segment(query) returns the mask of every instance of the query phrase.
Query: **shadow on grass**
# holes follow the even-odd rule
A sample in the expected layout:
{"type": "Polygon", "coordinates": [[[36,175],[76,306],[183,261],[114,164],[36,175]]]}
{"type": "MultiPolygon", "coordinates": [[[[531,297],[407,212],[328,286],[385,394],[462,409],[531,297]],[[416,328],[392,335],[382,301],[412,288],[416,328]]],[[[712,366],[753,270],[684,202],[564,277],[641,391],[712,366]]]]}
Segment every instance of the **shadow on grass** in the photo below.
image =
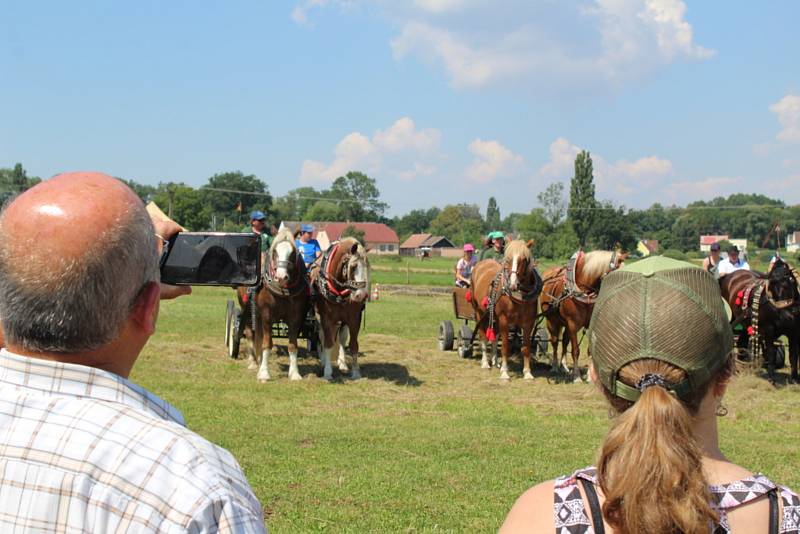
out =
{"type": "MultiPolygon", "coordinates": [[[[364,356],[368,356],[370,352],[363,353],[359,359],[362,379],[373,380],[382,380],[399,385],[419,387],[424,382],[411,375],[405,365],[385,362],[373,363],[364,361],[364,356]]],[[[312,373],[321,379],[323,372],[323,367],[317,355],[301,349],[299,353],[298,369],[304,377],[312,373]]],[[[333,383],[339,383],[350,380],[350,372],[340,372],[337,363],[338,353],[332,353],[333,383]]],[[[278,367],[284,375],[288,374],[289,367],[288,363],[280,362],[278,367]]],[[[350,364],[350,357],[347,362],[350,364]]]]}

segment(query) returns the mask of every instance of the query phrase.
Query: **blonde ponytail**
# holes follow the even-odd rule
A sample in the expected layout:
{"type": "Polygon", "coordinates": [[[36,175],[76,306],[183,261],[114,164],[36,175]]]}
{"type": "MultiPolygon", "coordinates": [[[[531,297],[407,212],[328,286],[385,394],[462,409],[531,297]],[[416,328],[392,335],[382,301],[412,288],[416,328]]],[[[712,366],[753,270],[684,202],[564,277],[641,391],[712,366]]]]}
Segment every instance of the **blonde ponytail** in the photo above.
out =
{"type": "MultiPolygon", "coordinates": [[[[664,388],[656,385],[646,388],[634,404],[613,396],[605,390],[612,405],[620,414],[602,446],[597,466],[599,484],[606,499],[602,509],[604,518],[616,531],[627,534],[661,533],[704,534],[709,532],[710,523],[718,521],[718,515],[710,504],[710,495],[702,472],[701,451],[693,436],[691,425],[692,419],[708,389],[708,385],[692,393],[691,398],[680,400],[664,388]]],[[[668,384],[678,383],[686,377],[681,369],[659,360],[647,359],[632,362],[620,370],[619,379],[633,386],[645,374],[660,374],[668,384]]]]}

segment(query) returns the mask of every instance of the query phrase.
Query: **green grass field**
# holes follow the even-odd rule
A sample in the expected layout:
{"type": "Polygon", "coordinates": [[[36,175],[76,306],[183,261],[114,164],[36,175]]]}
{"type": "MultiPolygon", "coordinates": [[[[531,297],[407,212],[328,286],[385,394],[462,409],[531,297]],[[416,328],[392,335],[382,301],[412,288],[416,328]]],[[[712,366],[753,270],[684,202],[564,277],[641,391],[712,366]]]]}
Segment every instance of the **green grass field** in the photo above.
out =
{"type": "MultiPolygon", "coordinates": [[[[510,383],[501,383],[498,370],[481,370],[477,360],[462,360],[453,352],[439,352],[435,340],[438,322],[452,315],[449,298],[384,296],[368,306],[361,358],[363,379],[355,382],[336,376],[334,383],[323,382],[317,359],[301,355],[302,382],[290,383],[286,378],[288,363],[285,351],[271,361],[272,383],[258,384],[244,361],[227,358],[223,339],[225,304],[234,292],[217,288],[196,288],[194,295],[162,304],[158,331],[143,352],[131,378],[176,405],[185,415],[190,428],[234,453],[264,507],[266,521],[273,532],[329,531],[334,532],[491,532],[497,529],[517,496],[532,484],[592,463],[609,422],[603,400],[591,384],[548,383],[545,365],[537,365],[534,383],[521,380],[521,361],[513,359],[510,383]]],[[[799,489],[797,438],[800,433],[800,387],[788,386],[775,390],[758,376],[739,376],[726,401],[731,414],[721,420],[721,447],[734,460],[799,489]]]]}

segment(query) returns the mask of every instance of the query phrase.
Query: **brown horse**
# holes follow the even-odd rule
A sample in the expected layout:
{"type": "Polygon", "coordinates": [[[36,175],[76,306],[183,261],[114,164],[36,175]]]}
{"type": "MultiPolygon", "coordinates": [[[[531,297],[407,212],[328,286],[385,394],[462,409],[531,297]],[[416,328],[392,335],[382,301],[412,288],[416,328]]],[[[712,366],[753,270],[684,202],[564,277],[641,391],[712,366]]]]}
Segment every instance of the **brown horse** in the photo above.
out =
{"type": "Polygon", "coordinates": [[[320,327],[320,356],[323,366],[323,379],[332,380],[331,352],[338,339],[339,347],[338,366],[341,372],[348,372],[344,346],[349,335],[349,350],[352,360],[351,379],[359,379],[361,375],[358,363],[358,337],[364,304],[369,294],[369,278],[370,268],[366,250],[355,238],[345,238],[337,243],[332,244],[322,257],[312,267],[311,278],[318,294],[315,303],[317,317],[320,327]]]}
{"type": "Polygon", "coordinates": [[[501,379],[508,380],[508,359],[510,351],[509,331],[514,327],[520,328],[522,332],[523,377],[527,380],[533,380],[530,365],[530,349],[532,332],[536,322],[538,297],[541,287],[541,279],[536,271],[531,250],[534,241],[525,242],[520,240],[514,240],[506,246],[502,263],[489,259],[481,261],[473,268],[469,298],[477,319],[477,328],[481,334],[483,350],[482,368],[490,368],[486,347],[486,340],[491,344],[493,360],[496,356],[497,336],[502,340],[502,354],[501,379]]]}
{"type": "Polygon", "coordinates": [[[271,245],[264,270],[264,280],[254,297],[256,308],[252,309],[246,288],[239,288],[237,292],[240,305],[243,311],[242,320],[255,322],[255,330],[252,334],[252,350],[249,356],[249,369],[258,368],[257,378],[260,383],[271,379],[267,363],[273,347],[271,325],[279,321],[285,322],[288,328],[288,349],[290,362],[288,376],[290,380],[302,380],[297,361],[298,355],[297,338],[310,307],[310,293],[305,265],[289,230],[282,230],[277,235],[271,245]],[[256,361],[256,355],[261,352],[260,365],[256,361]]]}
{"type": "Polygon", "coordinates": [[[580,351],[578,332],[589,325],[593,309],[594,301],[599,290],[601,281],[604,276],[622,265],[629,254],[615,251],[595,251],[587,253],[579,251],[571,259],[568,265],[554,267],[543,272],[544,285],[540,299],[541,311],[547,319],[547,326],[553,350],[552,372],[558,372],[562,364],[558,360],[558,343],[564,328],[562,347],[562,363],[565,358],[568,344],[571,344],[573,364],[573,379],[578,382],[581,378],[578,362],[580,351]]]}

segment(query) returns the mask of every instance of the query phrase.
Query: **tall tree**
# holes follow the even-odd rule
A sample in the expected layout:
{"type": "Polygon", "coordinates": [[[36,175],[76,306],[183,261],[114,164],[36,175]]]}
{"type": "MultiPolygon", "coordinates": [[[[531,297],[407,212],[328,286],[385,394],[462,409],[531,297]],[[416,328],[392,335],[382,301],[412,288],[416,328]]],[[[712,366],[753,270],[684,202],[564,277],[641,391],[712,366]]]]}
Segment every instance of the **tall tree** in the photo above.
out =
{"type": "Polygon", "coordinates": [[[17,163],[13,169],[5,168],[0,168],[0,205],[8,198],[11,198],[14,194],[20,193],[41,182],[41,179],[37,177],[29,177],[26,171],[20,163],[17,163]]]}
{"type": "Polygon", "coordinates": [[[338,177],[333,183],[330,190],[326,196],[333,200],[339,200],[342,213],[345,219],[356,222],[381,220],[387,207],[386,203],[380,201],[380,193],[374,179],[361,172],[352,171],[343,176],[338,177]]]}
{"type": "Polygon", "coordinates": [[[479,243],[483,232],[484,222],[477,205],[471,204],[459,204],[457,205],[449,205],[444,208],[431,223],[430,228],[431,233],[447,237],[457,245],[461,245],[467,242],[479,243]]]}
{"type": "Polygon", "coordinates": [[[427,210],[421,209],[413,210],[401,217],[395,217],[392,221],[392,225],[402,240],[412,234],[425,232],[430,226],[432,222],[440,212],[439,208],[434,207],[427,210]]]}
{"type": "Polygon", "coordinates": [[[548,186],[545,190],[540,192],[537,196],[537,200],[544,210],[544,215],[553,227],[558,225],[564,216],[566,208],[566,204],[563,196],[564,190],[564,184],[561,182],[554,182],[548,186]]]}
{"type": "Polygon", "coordinates": [[[501,221],[501,215],[495,198],[493,196],[489,198],[486,210],[486,216],[485,220],[486,224],[486,228],[490,231],[492,231],[500,229],[501,221]]]}
{"type": "Polygon", "coordinates": [[[209,178],[207,184],[201,189],[204,202],[210,207],[210,211],[220,217],[237,219],[241,216],[245,221],[252,210],[261,210],[275,218],[271,210],[272,198],[265,183],[253,175],[246,175],[239,171],[216,174],[209,178]]]}
{"type": "Polygon", "coordinates": [[[595,198],[595,188],[593,180],[593,166],[589,151],[582,151],[576,156],[574,167],[574,175],[571,181],[569,208],[568,216],[581,246],[585,246],[593,223],[594,211],[597,205],[595,198]]]}

